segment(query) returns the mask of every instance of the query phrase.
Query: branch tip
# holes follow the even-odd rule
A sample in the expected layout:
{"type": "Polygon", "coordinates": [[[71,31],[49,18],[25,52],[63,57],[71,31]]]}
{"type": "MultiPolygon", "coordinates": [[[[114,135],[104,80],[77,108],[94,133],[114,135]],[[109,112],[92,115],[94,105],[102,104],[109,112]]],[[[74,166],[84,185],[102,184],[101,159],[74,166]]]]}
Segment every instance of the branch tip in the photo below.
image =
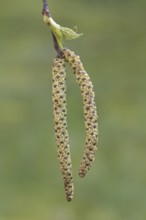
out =
{"type": "Polygon", "coordinates": [[[43,0],[43,4],[42,15],[47,15],[45,16],[51,17],[50,12],[48,6],[47,0],[43,0]]]}

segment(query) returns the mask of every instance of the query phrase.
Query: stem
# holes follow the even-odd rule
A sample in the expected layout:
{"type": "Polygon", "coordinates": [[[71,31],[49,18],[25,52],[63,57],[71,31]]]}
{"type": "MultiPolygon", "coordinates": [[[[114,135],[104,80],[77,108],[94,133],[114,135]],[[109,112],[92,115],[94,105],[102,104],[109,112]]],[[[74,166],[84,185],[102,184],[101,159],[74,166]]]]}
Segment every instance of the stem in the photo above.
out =
{"type": "MultiPolygon", "coordinates": [[[[45,15],[50,18],[51,16],[48,6],[47,0],[43,0],[43,4],[42,15],[44,16],[45,15]]],[[[58,55],[62,54],[60,53],[61,51],[59,47],[58,43],[54,34],[53,35],[53,31],[52,33],[53,41],[55,50],[56,50],[58,55]]]]}
{"type": "Polygon", "coordinates": [[[49,17],[51,17],[50,11],[49,10],[47,0],[43,0],[43,4],[42,15],[44,15],[44,14],[49,17]]]}
{"type": "Polygon", "coordinates": [[[52,34],[54,47],[57,52],[57,54],[60,58],[61,50],[59,47],[58,43],[54,34],[52,33],[54,32],[51,32],[52,34]]]}

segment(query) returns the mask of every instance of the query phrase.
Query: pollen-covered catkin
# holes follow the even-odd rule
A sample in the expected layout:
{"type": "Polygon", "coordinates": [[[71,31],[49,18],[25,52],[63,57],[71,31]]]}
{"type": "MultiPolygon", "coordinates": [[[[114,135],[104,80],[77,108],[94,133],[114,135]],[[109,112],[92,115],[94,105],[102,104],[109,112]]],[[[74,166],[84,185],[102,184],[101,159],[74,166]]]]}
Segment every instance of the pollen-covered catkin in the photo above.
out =
{"type": "Polygon", "coordinates": [[[67,200],[70,201],[72,200],[74,191],[73,181],[72,172],[72,168],[70,152],[69,143],[69,137],[67,129],[67,123],[66,116],[67,118],[66,97],[66,79],[65,60],[62,58],[55,58],[54,61],[52,70],[53,78],[52,88],[53,102],[53,107],[54,121],[55,131],[56,141],[58,148],[58,158],[60,162],[60,167],[62,174],[64,182],[65,191],[67,200]]]}
{"type": "Polygon", "coordinates": [[[84,116],[86,132],[86,140],[84,153],[83,158],[80,165],[79,175],[82,177],[86,175],[87,172],[90,168],[95,158],[95,152],[97,148],[98,136],[98,130],[97,117],[98,119],[97,112],[95,102],[95,95],[93,89],[93,85],[91,81],[89,76],[85,70],[79,56],[74,53],[75,52],[68,50],[70,49],[64,49],[64,55],[66,60],[70,65],[74,72],[76,79],[76,80],[80,87],[83,98],[83,102],[84,116]]]}

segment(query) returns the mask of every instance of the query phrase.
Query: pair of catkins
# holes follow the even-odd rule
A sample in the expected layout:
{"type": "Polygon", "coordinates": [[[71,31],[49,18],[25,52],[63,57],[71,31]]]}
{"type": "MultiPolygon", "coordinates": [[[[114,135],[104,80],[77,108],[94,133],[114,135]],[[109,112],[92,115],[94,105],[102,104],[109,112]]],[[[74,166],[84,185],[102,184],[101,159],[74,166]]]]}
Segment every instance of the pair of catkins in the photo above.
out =
{"type": "Polygon", "coordinates": [[[97,118],[98,118],[96,109],[95,100],[95,95],[93,89],[93,85],[91,81],[89,76],[85,70],[79,56],[78,56],[73,52],[68,49],[63,49],[54,60],[52,71],[53,77],[52,91],[53,99],[53,106],[54,120],[56,141],[58,148],[58,158],[60,162],[60,167],[62,174],[64,182],[65,191],[67,200],[71,201],[73,197],[74,190],[71,158],[69,142],[69,136],[67,128],[67,115],[66,92],[66,61],[71,66],[77,82],[80,87],[83,99],[83,105],[84,117],[86,132],[86,137],[85,148],[83,158],[80,165],[79,173],[80,177],[84,177],[89,169],[90,169],[91,165],[95,158],[95,152],[97,148],[97,143],[98,129],[97,118]]]}
{"type": "Polygon", "coordinates": [[[54,121],[56,141],[58,148],[57,152],[64,183],[65,192],[67,200],[70,201],[72,200],[74,192],[72,169],[71,156],[70,151],[69,136],[67,128],[67,114],[66,91],[66,63],[68,63],[72,69],[76,79],[81,91],[83,99],[83,108],[86,134],[85,147],[82,160],[80,164],[79,173],[80,177],[84,177],[91,166],[95,158],[95,152],[97,148],[98,135],[97,112],[95,102],[95,95],[93,89],[93,85],[91,81],[89,76],[85,70],[79,56],[72,51],[68,49],[64,49],[62,45],[64,39],[75,39],[81,36],[83,34],[77,34],[74,30],[61,26],[54,21],[51,16],[48,7],[47,1],[43,0],[43,8],[42,12],[44,21],[49,27],[53,36],[54,46],[57,52],[57,56],[54,60],[52,69],[53,81],[52,85],[53,107],[54,121]]]}

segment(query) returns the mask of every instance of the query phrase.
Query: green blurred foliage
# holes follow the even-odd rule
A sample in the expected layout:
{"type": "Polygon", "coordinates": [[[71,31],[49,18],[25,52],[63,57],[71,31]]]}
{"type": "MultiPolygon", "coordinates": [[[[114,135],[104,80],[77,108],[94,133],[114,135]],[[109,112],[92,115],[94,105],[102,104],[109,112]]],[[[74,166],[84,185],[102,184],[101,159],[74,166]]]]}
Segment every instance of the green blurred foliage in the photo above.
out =
{"type": "Polygon", "coordinates": [[[67,203],[65,199],[62,179],[59,169],[59,164],[57,160],[56,145],[54,139],[54,135],[51,92],[51,66],[55,53],[50,32],[44,24],[41,14],[42,1],[22,1],[1,1],[0,15],[0,137],[0,220],[48,220],[82,220],[98,220],[142,220],[146,218],[146,130],[145,124],[146,108],[146,31],[145,26],[146,16],[145,11],[146,1],[127,1],[115,0],[111,1],[75,0],[50,1],[49,4],[52,15],[56,21],[64,26],[72,27],[77,24],[79,33],[83,32],[84,36],[77,40],[65,42],[64,46],[69,47],[80,55],[86,69],[93,81],[96,94],[96,102],[98,107],[99,121],[99,145],[94,164],[91,170],[83,180],[78,177],[78,168],[83,152],[85,135],[82,111],[82,101],[79,89],[69,68],[67,81],[68,87],[68,117],[73,165],[75,189],[74,201],[67,203]]]}

